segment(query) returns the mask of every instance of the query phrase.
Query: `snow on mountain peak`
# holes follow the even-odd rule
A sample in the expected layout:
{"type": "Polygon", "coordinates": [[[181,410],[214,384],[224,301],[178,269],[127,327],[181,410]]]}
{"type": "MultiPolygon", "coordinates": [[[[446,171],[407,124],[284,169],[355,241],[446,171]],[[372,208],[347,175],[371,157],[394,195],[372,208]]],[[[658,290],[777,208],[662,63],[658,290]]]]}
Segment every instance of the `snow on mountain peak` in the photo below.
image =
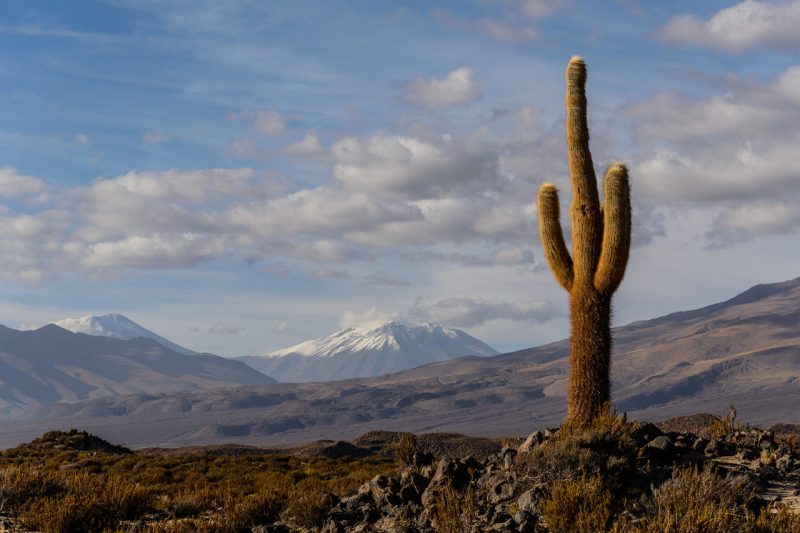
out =
{"type": "Polygon", "coordinates": [[[66,318],[52,323],[73,332],[99,336],[116,337],[123,338],[122,335],[126,338],[134,338],[141,335],[136,335],[133,337],[127,335],[140,332],[142,328],[122,314],[114,313],[111,313],[99,316],[93,316],[91,315],[78,318],[66,318]]]}
{"type": "Polygon", "coordinates": [[[170,341],[151,331],[141,326],[124,315],[117,313],[110,313],[102,315],[90,315],[78,318],[67,318],[53,322],[57,326],[75,333],[83,333],[88,335],[110,337],[125,340],[142,337],[151,339],[176,352],[186,354],[194,354],[197,353],[170,341]]]}
{"type": "Polygon", "coordinates": [[[261,356],[244,356],[241,360],[281,381],[302,382],[331,380],[375,376],[468,355],[488,356],[498,354],[491,347],[462,331],[437,324],[426,324],[410,326],[397,321],[389,321],[346,327],[327,336],[311,340],[261,356]]]}
{"type": "Polygon", "coordinates": [[[271,357],[280,357],[288,355],[300,355],[319,358],[330,357],[345,353],[354,352],[387,351],[392,352],[416,352],[428,354],[436,360],[464,355],[493,355],[498,353],[487,345],[462,331],[433,323],[428,323],[417,326],[409,326],[395,320],[381,323],[372,323],[344,328],[327,336],[305,342],[264,355],[271,357]]]}

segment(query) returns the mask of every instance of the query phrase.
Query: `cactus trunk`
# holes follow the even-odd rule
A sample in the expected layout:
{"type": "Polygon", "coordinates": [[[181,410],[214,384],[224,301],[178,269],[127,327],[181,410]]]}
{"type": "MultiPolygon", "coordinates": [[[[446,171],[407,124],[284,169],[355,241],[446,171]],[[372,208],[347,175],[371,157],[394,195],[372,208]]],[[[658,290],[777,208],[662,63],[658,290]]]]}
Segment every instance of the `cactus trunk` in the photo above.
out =
{"type": "Polygon", "coordinates": [[[570,211],[572,222],[572,254],[567,250],[559,218],[558,192],[552,184],[546,183],[540,188],[537,203],[541,238],[544,252],[556,280],[570,295],[570,364],[567,397],[569,423],[586,424],[610,401],[610,366],[612,343],[610,327],[612,297],[623,278],[629,255],[631,228],[631,208],[627,168],[617,161],[609,166],[604,177],[604,198],[601,206],[590,149],[585,90],[586,66],[578,56],[569,61],[566,73],[566,140],[573,196],[570,211]]]}
{"type": "Polygon", "coordinates": [[[590,288],[584,290],[574,290],[570,296],[570,318],[572,331],[570,338],[569,375],[567,399],[567,419],[582,424],[598,414],[599,410],[610,400],[610,369],[611,335],[610,327],[611,299],[590,288]]]}

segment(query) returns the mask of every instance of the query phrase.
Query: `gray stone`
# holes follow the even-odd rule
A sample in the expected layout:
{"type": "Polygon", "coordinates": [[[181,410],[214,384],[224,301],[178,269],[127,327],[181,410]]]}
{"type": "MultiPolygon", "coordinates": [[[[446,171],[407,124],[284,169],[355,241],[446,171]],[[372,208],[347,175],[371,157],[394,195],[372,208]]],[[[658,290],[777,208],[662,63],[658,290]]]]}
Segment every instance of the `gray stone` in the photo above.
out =
{"type": "Polygon", "coordinates": [[[534,516],[529,512],[525,510],[520,509],[515,513],[514,517],[514,521],[518,524],[523,524],[532,520],[534,516]]]}
{"type": "Polygon", "coordinates": [[[544,441],[544,433],[541,431],[535,431],[529,435],[523,443],[519,446],[518,451],[522,453],[530,452],[534,448],[540,444],[544,441]]]}
{"type": "Polygon", "coordinates": [[[517,500],[518,509],[531,513],[537,513],[536,502],[536,496],[534,491],[535,490],[531,489],[524,492],[517,500]]]}
{"type": "Polygon", "coordinates": [[[421,495],[427,487],[429,482],[429,479],[415,472],[406,471],[401,475],[400,482],[401,487],[412,486],[417,493],[421,495]]]}
{"type": "Polygon", "coordinates": [[[720,449],[719,445],[716,440],[710,440],[707,444],[704,450],[704,454],[711,456],[715,456],[719,454],[720,449]]]}
{"type": "Polygon", "coordinates": [[[651,423],[647,422],[635,429],[632,433],[631,437],[639,443],[648,442],[664,434],[658,427],[651,423]]]}
{"type": "Polygon", "coordinates": [[[508,500],[513,496],[514,488],[511,483],[505,481],[501,481],[492,487],[490,495],[489,501],[494,504],[508,500]]]}
{"type": "Polygon", "coordinates": [[[672,450],[673,446],[672,440],[666,435],[662,435],[657,437],[656,437],[647,443],[646,447],[650,448],[654,448],[666,452],[672,450]]]}
{"type": "Polygon", "coordinates": [[[758,453],[750,448],[742,448],[736,456],[743,462],[747,461],[751,461],[758,457],[758,453]]]}

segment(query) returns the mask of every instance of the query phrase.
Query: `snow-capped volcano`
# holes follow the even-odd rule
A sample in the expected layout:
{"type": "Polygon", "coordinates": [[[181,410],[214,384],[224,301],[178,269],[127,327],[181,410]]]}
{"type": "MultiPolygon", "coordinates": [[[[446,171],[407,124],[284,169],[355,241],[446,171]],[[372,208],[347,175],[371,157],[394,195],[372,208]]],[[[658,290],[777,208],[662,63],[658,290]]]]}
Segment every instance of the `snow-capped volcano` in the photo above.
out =
{"type": "Polygon", "coordinates": [[[66,318],[52,323],[62,328],[77,333],[82,333],[90,335],[108,337],[126,340],[142,337],[151,339],[176,352],[191,355],[198,353],[170,341],[143,327],[121,314],[115,313],[110,313],[99,316],[86,316],[79,318],[66,318]]]}
{"type": "Polygon", "coordinates": [[[419,326],[407,326],[394,320],[380,325],[348,327],[327,336],[305,342],[261,356],[249,356],[239,358],[257,369],[281,381],[305,382],[310,381],[325,381],[358,377],[370,377],[407,369],[430,363],[468,355],[489,356],[498,353],[488,345],[460,330],[436,324],[426,324],[419,326]]]}

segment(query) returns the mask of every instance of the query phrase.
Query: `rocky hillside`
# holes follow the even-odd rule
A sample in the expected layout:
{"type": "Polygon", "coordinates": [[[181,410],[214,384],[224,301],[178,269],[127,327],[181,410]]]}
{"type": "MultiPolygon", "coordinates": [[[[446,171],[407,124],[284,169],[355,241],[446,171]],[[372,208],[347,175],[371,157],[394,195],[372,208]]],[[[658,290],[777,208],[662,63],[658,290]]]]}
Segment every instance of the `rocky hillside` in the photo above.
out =
{"type": "Polygon", "coordinates": [[[59,402],[72,402],[140,393],[152,394],[206,388],[270,383],[275,381],[242,363],[210,354],[188,355],[176,352],[151,339],[141,337],[128,340],[74,333],[51,324],[32,331],[20,331],[0,326],[0,417],[12,417],[35,408],[59,402]]]}

